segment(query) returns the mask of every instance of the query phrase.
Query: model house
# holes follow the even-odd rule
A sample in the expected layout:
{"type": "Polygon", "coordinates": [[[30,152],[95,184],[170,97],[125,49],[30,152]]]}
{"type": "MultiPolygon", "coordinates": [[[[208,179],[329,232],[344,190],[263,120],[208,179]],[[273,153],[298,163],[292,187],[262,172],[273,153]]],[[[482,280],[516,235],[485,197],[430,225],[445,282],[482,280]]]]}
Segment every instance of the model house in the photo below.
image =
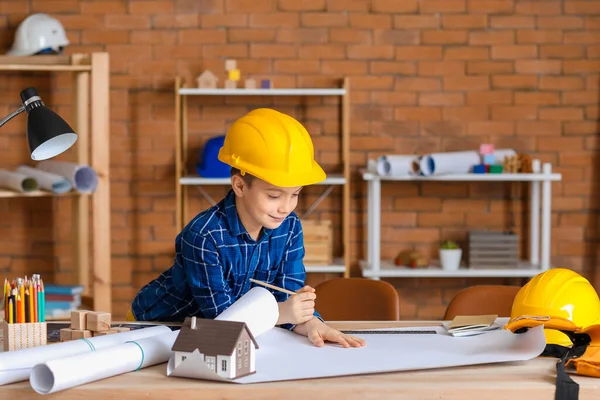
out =
{"type": "Polygon", "coordinates": [[[175,354],[175,367],[179,366],[184,360],[197,350],[207,366],[221,377],[232,379],[255,373],[255,350],[259,347],[255,339],[245,323],[232,321],[223,321],[190,317],[185,320],[172,349],[175,354]]]}
{"type": "Polygon", "coordinates": [[[218,80],[217,76],[210,71],[209,70],[205,70],[204,72],[197,77],[197,84],[198,88],[216,88],[217,86],[218,80]]]}

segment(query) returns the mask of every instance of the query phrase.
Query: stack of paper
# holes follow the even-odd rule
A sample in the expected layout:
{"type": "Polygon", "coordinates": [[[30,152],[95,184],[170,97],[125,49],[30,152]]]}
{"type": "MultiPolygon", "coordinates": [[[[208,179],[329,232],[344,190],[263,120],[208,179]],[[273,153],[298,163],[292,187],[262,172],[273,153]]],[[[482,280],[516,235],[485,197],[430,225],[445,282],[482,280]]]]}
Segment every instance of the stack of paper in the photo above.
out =
{"type": "Polygon", "coordinates": [[[450,324],[446,328],[451,335],[457,337],[478,335],[490,330],[501,328],[498,324],[495,324],[495,320],[497,319],[498,315],[476,315],[474,316],[456,316],[450,324]]]}

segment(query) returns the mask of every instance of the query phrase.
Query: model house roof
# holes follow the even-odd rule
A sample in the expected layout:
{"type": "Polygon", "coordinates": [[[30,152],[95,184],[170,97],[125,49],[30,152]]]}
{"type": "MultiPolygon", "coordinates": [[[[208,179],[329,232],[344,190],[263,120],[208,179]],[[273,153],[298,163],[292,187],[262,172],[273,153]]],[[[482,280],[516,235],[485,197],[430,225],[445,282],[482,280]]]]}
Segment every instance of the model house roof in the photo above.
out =
{"type": "Polygon", "coordinates": [[[218,77],[215,74],[208,70],[206,70],[203,72],[198,77],[198,79],[205,80],[213,80],[218,81],[218,77]]]}
{"type": "Polygon", "coordinates": [[[258,348],[258,344],[246,324],[242,322],[216,320],[191,317],[187,317],[184,322],[171,351],[192,352],[197,349],[204,354],[214,354],[227,355],[232,354],[236,346],[238,339],[244,330],[247,330],[250,338],[254,343],[255,347],[258,348]]]}

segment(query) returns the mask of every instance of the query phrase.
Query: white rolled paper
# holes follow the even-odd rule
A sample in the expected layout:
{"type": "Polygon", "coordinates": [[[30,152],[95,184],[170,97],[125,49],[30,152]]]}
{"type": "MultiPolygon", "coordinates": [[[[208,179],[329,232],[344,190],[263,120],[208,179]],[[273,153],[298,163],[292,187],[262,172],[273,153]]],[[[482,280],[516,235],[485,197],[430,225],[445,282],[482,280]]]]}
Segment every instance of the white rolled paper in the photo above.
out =
{"type": "Polygon", "coordinates": [[[90,352],[95,352],[107,347],[118,345],[130,340],[135,340],[168,332],[172,330],[166,326],[155,326],[126,332],[89,338],[84,340],[80,339],[43,346],[0,353],[0,384],[7,384],[29,379],[31,370],[35,365],[52,360],[90,352]]]}
{"type": "Polygon", "coordinates": [[[62,176],[26,166],[19,166],[16,170],[17,172],[34,178],[38,183],[40,188],[59,194],[65,193],[71,190],[72,186],[68,179],[62,176]]]}
{"type": "Polygon", "coordinates": [[[31,372],[30,383],[33,389],[40,394],[48,394],[80,385],[162,363],[167,362],[171,354],[171,350],[179,331],[173,331],[168,333],[152,336],[93,352],[76,356],[52,360],[36,365],[31,372]]]}
{"type": "Polygon", "coordinates": [[[215,318],[217,320],[244,322],[252,333],[254,337],[258,337],[265,332],[271,329],[276,325],[279,315],[277,302],[273,294],[266,289],[261,287],[254,287],[246,293],[237,301],[215,318]]]}
{"type": "Polygon", "coordinates": [[[386,155],[378,158],[377,163],[377,173],[381,176],[405,176],[418,174],[419,170],[418,159],[416,155],[386,155]]]}
{"type": "Polygon", "coordinates": [[[33,191],[38,189],[38,182],[34,178],[22,173],[9,171],[5,169],[0,169],[0,187],[8,188],[15,191],[24,193],[33,191]]]}
{"type": "Polygon", "coordinates": [[[95,191],[98,183],[98,178],[94,169],[87,165],[78,164],[70,162],[48,160],[39,162],[36,168],[43,171],[52,173],[68,178],[73,188],[79,192],[84,193],[90,193],[95,191]]]}
{"type": "Polygon", "coordinates": [[[424,155],[421,160],[420,165],[421,173],[426,176],[448,174],[465,174],[471,172],[473,166],[481,163],[481,155],[476,151],[463,151],[461,152],[457,152],[435,153],[424,155]]]}

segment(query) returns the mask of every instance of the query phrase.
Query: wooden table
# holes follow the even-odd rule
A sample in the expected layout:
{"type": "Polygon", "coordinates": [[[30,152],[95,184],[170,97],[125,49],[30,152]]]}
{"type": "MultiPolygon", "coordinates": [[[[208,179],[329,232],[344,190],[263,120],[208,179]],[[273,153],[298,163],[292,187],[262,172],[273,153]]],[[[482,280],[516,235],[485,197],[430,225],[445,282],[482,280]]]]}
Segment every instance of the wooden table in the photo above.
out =
{"type": "MultiPolygon", "coordinates": [[[[441,369],[368,375],[244,385],[217,383],[170,377],[166,378],[166,364],[160,365],[81,386],[45,396],[49,399],[120,399],[134,400],[147,398],[166,399],[260,399],[297,400],[417,399],[456,400],[473,399],[484,400],[501,399],[554,400],[556,359],[538,358],[531,361],[441,369]]],[[[600,378],[572,376],[580,386],[580,400],[595,400],[600,398],[600,378]]],[[[1,387],[2,398],[19,399],[39,397],[31,388],[28,381],[1,387]]],[[[331,322],[330,325],[339,329],[362,329],[407,326],[406,322],[331,322]]],[[[409,325],[428,324],[421,321],[409,325]]]]}

